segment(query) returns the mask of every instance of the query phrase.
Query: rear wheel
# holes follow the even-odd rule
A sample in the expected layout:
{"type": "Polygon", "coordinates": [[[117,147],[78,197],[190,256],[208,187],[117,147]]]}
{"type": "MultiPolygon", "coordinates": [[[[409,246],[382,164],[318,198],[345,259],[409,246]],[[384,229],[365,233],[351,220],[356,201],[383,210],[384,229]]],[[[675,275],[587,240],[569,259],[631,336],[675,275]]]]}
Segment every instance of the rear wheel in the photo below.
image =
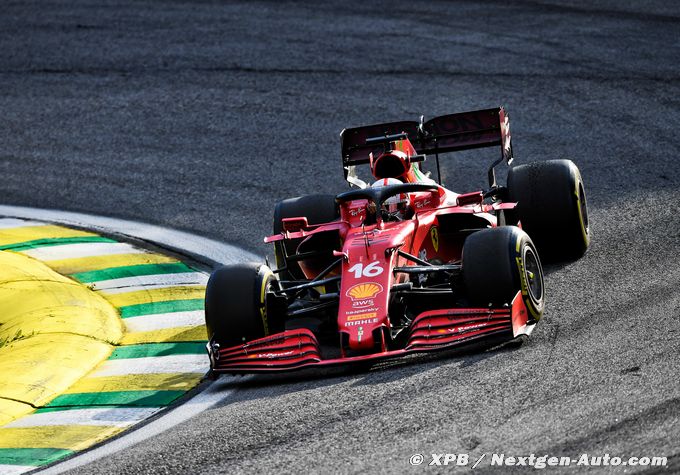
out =
{"type": "Polygon", "coordinates": [[[267,292],[275,282],[276,278],[267,266],[254,263],[246,263],[225,266],[217,269],[211,275],[206,288],[205,305],[205,319],[209,339],[213,340],[224,346],[233,346],[269,335],[283,329],[283,323],[267,314],[267,292]]]}
{"type": "MultiPolygon", "coordinates": [[[[314,194],[288,199],[278,202],[275,207],[273,221],[273,234],[279,234],[283,231],[282,222],[283,218],[306,217],[308,224],[319,224],[334,221],[339,218],[339,212],[334,195],[324,194],[314,194]]],[[[294,240],[279,241],[275,242],[275,255],[277,267],[281,268],[287,265],[287,270],[281,274],[284,279],[303,279],[304,275],[298,264],[293,261],[287,261],[284,256],[284,250],[286,255],[294,254],[303,239],[292,239],[294,240]]]]}
{"type": "Polygon", "coordinates": [[[531,317],[535,320],[539,320],[544,310],[544,292],[542,267],[535,247],[530,237],[522,230],[514,226],[503,226],[497,228],[487,229],[475,232],[465,239],[462,256],[463,276],[467,294],[473,305],[481,306],[510,304],[519,290],[531,317]]]}
{"type": "Polygon", "coordinates": [[[586,198],[584,186],[578,167],[571,160],[552,160],[521,165],[511,168],[508,175],[509,200],[518,203],[515,212],[511,214],[521,222],[522,228],[531,236],[545,261],[559,261],[578,258],[584,254],[590,243],[590,231],[586,198]]]}

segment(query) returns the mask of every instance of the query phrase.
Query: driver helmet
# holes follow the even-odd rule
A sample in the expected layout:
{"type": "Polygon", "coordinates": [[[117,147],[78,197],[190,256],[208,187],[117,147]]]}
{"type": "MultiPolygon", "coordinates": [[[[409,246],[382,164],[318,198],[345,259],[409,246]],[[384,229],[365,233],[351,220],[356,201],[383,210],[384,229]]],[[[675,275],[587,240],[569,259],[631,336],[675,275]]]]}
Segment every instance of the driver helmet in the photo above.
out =
{"type": "MultiPolygon", "coordinates": [[[[384,211],[391,215],[398,215],[403,218],[410,204],[410,199],[407,193],[400,193],[390,197],[383,202],[382,209],[384,211]]],[[[395,178],[382,178],[372,184],[372,188],[379,188],[385,186],[402,184],[404,183],[395,178]]]]}
{"type": "Polygon", "coordinates": [[[398,178],[405,182],[409,181],[407,178],[411,169],[410,157],[404,152],[397,150],[391,150],[381,154],[374,158],[371,153],[370,160],[371,170],[376,179],[391,178],[398,178]]]}

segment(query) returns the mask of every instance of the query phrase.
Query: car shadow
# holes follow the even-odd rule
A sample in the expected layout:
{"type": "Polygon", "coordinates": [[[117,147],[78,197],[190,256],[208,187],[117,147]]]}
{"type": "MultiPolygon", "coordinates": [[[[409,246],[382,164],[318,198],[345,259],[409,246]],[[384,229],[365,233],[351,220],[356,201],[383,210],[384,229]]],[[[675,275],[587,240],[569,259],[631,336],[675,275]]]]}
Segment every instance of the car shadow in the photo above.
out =
{"type": "Polygon", "coordinates": [[[542,265],[544,276],[548,276],[554,273],[562,271],[579,262],[583,257],[579,257],[581,258],[577,258],[565,261],[557,262],[542,263],[542,265]]]}
{"type": "Polygon", "coordinates": [[[355,386],[369,386],[395,381],[442,366],[458,362],[458,368],[472,367],[486,360],[513,352],[521,345],[515,341],[498,344],[483,344],[471,345],[460,349],[446,350],[442,352],[415,354],[400,358],[371,364],[356,364],[324,368],[320,367],[303,369],[285,373],[259,374],[240,376],[222,376],[215,381],[215,390],[234,391],[232,396],[219,403],[215,407],[222,407],[241,402],[274,398],[301,391],[308,391],[323,387],[330,387],[349,382],[355,386]]]}
{"type": "Polygon", "coordinates": [[[372,385],[395,381],[411,375],[430,370],[437,367],[457,363],[457,367],[461,369],[472,367],[486,360],[498,357],[504,354],[513,352],[520,347],[522,342],[511,341],[500,343],[481,343],[457,349],[446,350],[438,353],[428,353],[413,355],[404,358],[376,363],[370,370],[363,373],[363,378],[355,383],[355,385],[372,385]]]}

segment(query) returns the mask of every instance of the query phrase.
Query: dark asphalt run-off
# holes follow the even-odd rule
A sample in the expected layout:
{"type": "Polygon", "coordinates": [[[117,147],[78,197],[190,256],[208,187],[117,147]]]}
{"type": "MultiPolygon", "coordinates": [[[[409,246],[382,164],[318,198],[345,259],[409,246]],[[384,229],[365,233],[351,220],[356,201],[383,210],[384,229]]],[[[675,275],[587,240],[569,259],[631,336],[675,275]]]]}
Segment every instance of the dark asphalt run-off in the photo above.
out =
{"type": "MultiPolygon", "coordinates": [[[[518,1],[398,2],[121,2],[4,2],[0,19],[0,203],[122,217],[172,227],[235,244],[264,257],[274,203],[280,199],[310,193],[345,191],[340,159],[339,132],[345,127],[505,105],[510,114],[516,163],[568,157],[580,167],[587,190],[593,234],[592,248],[580,261],[546,268],[547,311],[527,344],[520,348],[412,359],[361,372],[319,372],[218,381],[235,392],[222,403],[156,437],[76,469],[71,473],[419,473],[426,468],[409,465],[411,454],[469,453],[473,461],[482,454],[668,456],[668,473],[680,470],[680,293],[680,214],[678,210],[680,138],[680,7],[672,1],[518,1]]],[[[460,193],[485,186],[486,167],[499,151],[479,150],[446,157],[441,162],[445,185],[460,193]]],[[[476,470],[491,470],[485,461],[476,470]]]]}

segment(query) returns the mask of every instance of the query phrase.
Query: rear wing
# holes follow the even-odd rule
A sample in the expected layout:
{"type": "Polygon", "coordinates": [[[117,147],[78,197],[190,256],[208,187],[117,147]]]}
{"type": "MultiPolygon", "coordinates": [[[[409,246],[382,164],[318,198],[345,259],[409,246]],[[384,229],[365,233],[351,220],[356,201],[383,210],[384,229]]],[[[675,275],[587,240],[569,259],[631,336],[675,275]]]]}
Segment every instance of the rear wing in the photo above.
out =
{"type": "Polygon", "coordinates": [[[352,184],[352,177],[356,177],[354,166],[369,163],[369,153],[380,154],[384,145],[371,140],[367,145],[367,139],[405,133],[418,154],[425,155],[433,154],[437,155],[449,152],[501,145],[501,157],[489,169],[490,185],[495,186],[495,176],[492,183],[493,168],[504,160],[509,164],[513,158],[508,114],[503,107],[452,114],[436,117],[426,122],[408,121],[393,122],[345,129],[340,133],[341,139],[342,157],[345,179],[352,184]]]}

